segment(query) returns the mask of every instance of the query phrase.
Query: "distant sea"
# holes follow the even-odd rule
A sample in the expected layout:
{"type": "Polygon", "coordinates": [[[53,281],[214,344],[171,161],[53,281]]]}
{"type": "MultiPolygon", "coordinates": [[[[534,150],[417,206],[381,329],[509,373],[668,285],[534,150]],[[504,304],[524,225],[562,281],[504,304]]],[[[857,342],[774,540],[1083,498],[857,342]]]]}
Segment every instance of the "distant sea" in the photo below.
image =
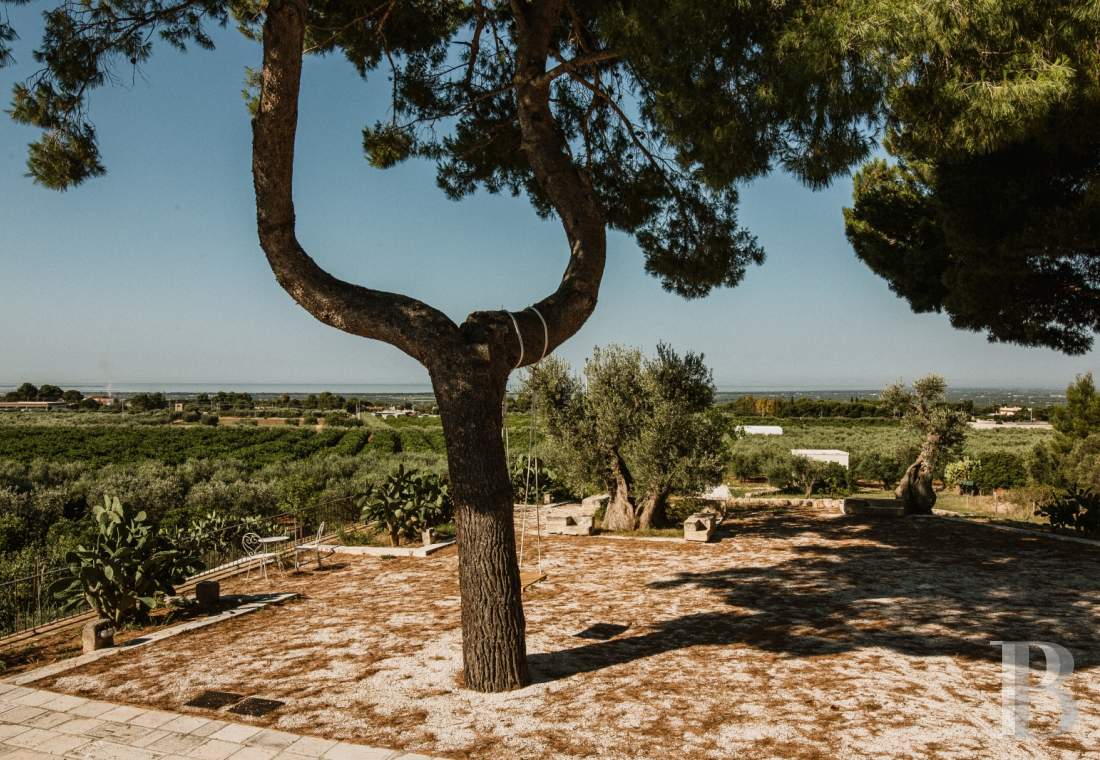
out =
{"type": "MultiPolygon", "coordinates": [[[[112,393],[125,394],[161,392],[172,395],[192,395],[200,393],[212,394],[221,391],[233,391],[258,395],[303,395],[326,391],[342,395],[399,394],[429,394],[433,392],[431,386],[425,383],[395,384],[365,383],[358,384],[290,383],[79,383],[75,384],[58,384],[65,389],[75,389],[87,395],[95,395],[112,393]]],[[[0,393],[15,389],[15,385],[0,385],[0,393]]]]}
{"type": "MultiPolygon", "coordinates": [[[[145,392],[161,392],[171,397],[187,397],[202,393],[212,394],[222,390],[249,393],[258,398],[287,394],[293,397],[328,391],[342,396],[383,397],[390,399],[430,397],[433,393],[431,386],[425,383],[298,383],[79,383],[60,385],[66,389],[75,389],[86,395],[114,395],[125,396],[145,392]]],[[[1012,404],[1024,406],[1047,406],[1064,402],[1064,388],[1009,387],[952,387],[948,393],[952,400],[971,400],[978,406],[998,404],[1012,404]]],[[[719,385],[718,389],[718,401],[726,401],[745,395],[771,397],[820,398],[825,399],[876,398],[880,389],[802,387],[773,385],[719,385]]],[[[0,384],[0,395],[17,387],[0,384]]]]}

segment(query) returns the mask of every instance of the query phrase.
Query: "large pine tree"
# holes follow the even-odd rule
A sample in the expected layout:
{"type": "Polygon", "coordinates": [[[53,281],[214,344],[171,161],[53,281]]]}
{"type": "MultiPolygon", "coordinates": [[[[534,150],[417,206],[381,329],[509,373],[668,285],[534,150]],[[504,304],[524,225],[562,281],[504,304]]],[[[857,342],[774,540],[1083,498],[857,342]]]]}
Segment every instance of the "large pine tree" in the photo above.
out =
{"type": "Polygon", "coordinates": [[[884,144],[892,159],[871,161],[856,175],[854,207],[845,211],[847,234],[858,255],[918,312],[945,311],[955,327],[986,331],[990,339],[1081,353],[1091,346],[1094,331],[1100,328],[1100,96],[1100,5],[1078,0],[1007,0],[995,3],[903,3],[881,0],[856,6],[850,23],[890,73],[884,144]]]}

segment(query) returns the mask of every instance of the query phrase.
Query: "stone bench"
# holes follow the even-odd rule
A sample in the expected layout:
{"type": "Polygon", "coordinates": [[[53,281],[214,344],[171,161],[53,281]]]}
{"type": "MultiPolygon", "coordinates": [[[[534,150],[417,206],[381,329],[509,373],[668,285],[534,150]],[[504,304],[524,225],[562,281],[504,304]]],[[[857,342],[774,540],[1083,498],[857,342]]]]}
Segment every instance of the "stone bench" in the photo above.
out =
{"type": "Polygon", "coordinates": [[[691,541],[707,542],[711,541],[717,529],[718,516],[710,512],[700,512],[691,515],[684,522],[684,540],[691,541]]]}
{"type": "Polygon", "coordinates": [[[555,515],[546,518],[546,530],[547,534],[570,535],[591,535],[594,530],[594,517],[590,515],[555,515]]]}

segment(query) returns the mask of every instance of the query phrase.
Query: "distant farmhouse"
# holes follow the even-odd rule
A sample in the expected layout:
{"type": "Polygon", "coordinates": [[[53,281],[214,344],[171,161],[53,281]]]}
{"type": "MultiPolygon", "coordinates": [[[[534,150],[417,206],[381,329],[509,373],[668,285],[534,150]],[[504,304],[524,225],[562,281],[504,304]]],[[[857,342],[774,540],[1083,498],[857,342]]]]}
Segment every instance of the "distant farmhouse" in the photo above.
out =
{"type": "Polygon", "coordinates": [[[783,435],[783,428],[780,426],[766,425],[740,425],[737,430],[746,435],[783,435]]]}
{"type": "Polygon", "coordinates": [[[399,409],[392,407],[391,408],[373,412],[374,416],[383,418],[384,419],[406,416],[414,417],[418,415],[415,410],[409,409],[399,409]]]}
{"type": "Polygon", "coordinates": [[[839,464],[845,468],[849,468],[849,452],[833,449],[791,449],[792,456],[804,457],[814,461],[823,462],[827,463],[831,462],[839,464]]]}
{"type": "Polygon", "coordinates": [[[48,411],[58,409],[65,409],[67,405],[65,401],[0,401],[0,411],[48,411]]]}

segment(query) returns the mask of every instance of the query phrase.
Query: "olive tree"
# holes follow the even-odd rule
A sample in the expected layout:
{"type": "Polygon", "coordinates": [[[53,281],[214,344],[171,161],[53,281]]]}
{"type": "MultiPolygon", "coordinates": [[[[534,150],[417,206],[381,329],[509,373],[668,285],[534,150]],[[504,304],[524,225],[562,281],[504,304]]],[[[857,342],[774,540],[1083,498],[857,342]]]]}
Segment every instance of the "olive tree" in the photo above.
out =
{"type": "Polygon", "coordinates": [[[700,354],[690,353],[681,356],[668,346],[660,344],[655,358],[645,358],[639,350],[615,346],[597,348],[584,367],[584,382],[572,376],[567,365],[558,359],[545,362],[529,374],[522,393],[533,399],[536,412],[543,408],[551,443],[550,452],[561,471],[568,474],[579,489],[592,482],[607,490],[609,497],[602,527],[612,530],[633,530],[657,527],[667,522],[666,509],[669,497],[676,492],[692,491],[719,481],[723,473],[726,451],[723,425],[711,409],[715,391],[712,377],[700,354]]]}
{"type": "Polygon", "coordinates": [[[916,460],[908,466],[895,492],[902,503],[907,514],[930,514],[937,498],[931,483],[937,464],[946,454],[960,450],[964,442],[969,417],[965,412],[954,409],[946,401],[946,383],[941,376],[931,374],[914,382],[911,390],[899,383],[888,386],[881,392],[882,403],[911,430],[921,437],[920,450],[916,460]]]}

